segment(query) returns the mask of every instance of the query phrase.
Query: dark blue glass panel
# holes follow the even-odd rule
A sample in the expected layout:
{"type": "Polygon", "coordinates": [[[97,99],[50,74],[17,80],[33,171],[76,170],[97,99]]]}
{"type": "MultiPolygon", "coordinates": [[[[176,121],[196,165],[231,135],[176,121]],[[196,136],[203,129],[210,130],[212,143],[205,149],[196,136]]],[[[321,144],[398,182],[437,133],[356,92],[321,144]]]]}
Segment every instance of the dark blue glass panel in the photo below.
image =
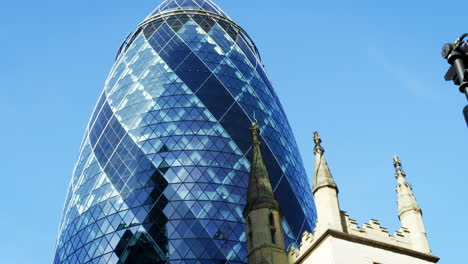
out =
{"type": "MultiPolygon", "coordinates": [[[[185,59],[184,61],[175,71],[177,74],[187,85],[193,92],[197,91],[200,87],[208,78],[212,74],[209,70],[192,51],[185,59]]],[[[171,65],[170,63],[167,64],[171,65]]]]}
{"type": "Polygon", "coordinates": [[[234,101],[232,97],[213,74],[202,86],[196,93],[199,99],[202,101],[204,105],[208,105],[211,112],[218,120],[225,114],[227,109],[232,105],[234,101]]]}
{"type": "Polygon", "coordinates": [[[209,32],[211,29],[216,23],[212,18],[206,16],[198,15],[193,15],[192,18],[205,32],[209,32]]]}
{"type": "MultiPolygon", "coordinates": [[[[287,210],[283,210],[283,214],[295,236],[299,239],[300,235],[302,235],[301,231],[303,231],[302,227],[306,218],[299,203],[293,203],[289,202],[296,199],[294,191],[291,186],[287,179],[283,177],[279,184],[276,188],[275,192],[275,196],[279,203],[288,205],[287,210]]],[[[283,205],[282,209],[283,208],[287,209],[283,205]]]]}
{"type": "Polygon", "coordinates": [[[176,69],[187,57],[191,52],[187,45],[179,38],[174,36],[160,52],[159,50],[159,54],[164,61],[173,69],[176,69]]]}
{"type": "Polygon", "coordinates": [[[238,38],[236,42],[237,44],[244,53],[254,67],[255,66],[257,65],[257,60],[254,54],[251,49],[248,45],[243,38],[238,38]]]}
{"type": "Polygon", "coordinates": [[[247,152],[251,145],[251,141],[250,138],[245,136],[246,131],[248,131],[251,124],[250,121],[243,111],[240,106],[236,102],[229,110],[220,121],[220,122],[223,127],[231,136],[243,153],[247,152]]]}
{"type": "Polygon", "coordinates": [[[229,35],[233,41],[236,41],[238,33],[237,34],[237,29],[236,29],[229,23],[225,21],[221,20],[219,20],[218,23],[229,35]]]}
{"type": "Polygon", "coordinates": [[[189,20],[189,17],[186,15],[182,14],[178,16],[173,16],[166,19],[166,23],[176,32],[189,20]]]}
{"type": "Polygon", "coordinates": [[[163,20],[157,20],[159,21],[154,21],[147,25],[144,29],[144,34],[147,40],[149,40],[154,33],[164,22],[163,20]]]}
{"type": "Polygon", "coordinates": [[[164,23],[153,33],[152,37],[148,40],[151,45],[155,51],[159,53],[166,45],[175,35],[175,34],[169,26],[165,23],[164,23]]]}
{"type": "Polygon", "coordinates": [[[264,70],[263,65],[259,64],[257,66],[257,71],[261,77],[263,81],[267,86],[271,93],[274,94],[274,91],[272,86],[264,70]]]}

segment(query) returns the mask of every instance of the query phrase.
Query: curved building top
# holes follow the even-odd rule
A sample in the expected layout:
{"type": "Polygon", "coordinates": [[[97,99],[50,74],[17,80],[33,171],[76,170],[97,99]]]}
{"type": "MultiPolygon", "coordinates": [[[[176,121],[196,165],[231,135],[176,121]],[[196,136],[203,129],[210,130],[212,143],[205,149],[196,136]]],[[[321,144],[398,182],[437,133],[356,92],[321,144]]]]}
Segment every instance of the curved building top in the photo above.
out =
{"type": "MultiPolygon", "coordinates": [[[[210,27],[210,24],[218,22],[231,37],[235,40],[239,35],[249,47],[253,55],[261,62],[261,57],[255,44],[246,31],[234,22],[231,19],[223,10],[210,0],[165,0],[149,14],[140,25],[140,30],[143,29],[153,22],[160,23],[162,19],[171,24],[175,24],[179,23],[182,25],[187,18],[185,17],[189,16],[197,20],[196,17],[207,16],[211,18],[202,22],[206,27],[210,27]],[[173,19],[179,17],[179,21],[173,19]],[[171,22],[166,20],[173,20],[171,22]]],[[[132,36],[136,36],[139,32],[138,31],[132,36]]],[[[132,37],[127,47],[134,38],[132,37]]]]}
{"type": "Polygon", "coordinates": [[[166,0],[160,4],[147,18],[151,18],[153,16],[163,13],[171,11],[184,10],[200,10],[215,13],[219,15],[224,16],[228,18],[227,14],[220,8],[215,4],[209,0],[166,0]]]}

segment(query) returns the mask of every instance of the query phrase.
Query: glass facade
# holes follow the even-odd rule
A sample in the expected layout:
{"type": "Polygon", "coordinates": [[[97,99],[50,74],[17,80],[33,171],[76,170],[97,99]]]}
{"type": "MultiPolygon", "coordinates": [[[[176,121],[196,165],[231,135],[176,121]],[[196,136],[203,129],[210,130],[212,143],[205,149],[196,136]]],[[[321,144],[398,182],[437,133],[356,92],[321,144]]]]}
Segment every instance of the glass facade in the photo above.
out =
{"type": "Polygon", "coordinates": [[[251,155],[250,150],[251,141],[249,129],[252,120],[256,119],[261,128],[262,151],[277,198],[283,209],[286,245],[295,244],[304,230],[312,230],[315,220],[315,212],[310,188],[297,147],[285,114],[261,63],[256,47],[245,32],[228,18],[222,10],[209,0],[166,0],[148,16],[133,35],[122,45],[88,125],[73,174],[60,226],[54,264],[101,263],[151,264],[164,263],[191,264],[214,263],[247,263],[242,212],[245,203],[251,155]]]}

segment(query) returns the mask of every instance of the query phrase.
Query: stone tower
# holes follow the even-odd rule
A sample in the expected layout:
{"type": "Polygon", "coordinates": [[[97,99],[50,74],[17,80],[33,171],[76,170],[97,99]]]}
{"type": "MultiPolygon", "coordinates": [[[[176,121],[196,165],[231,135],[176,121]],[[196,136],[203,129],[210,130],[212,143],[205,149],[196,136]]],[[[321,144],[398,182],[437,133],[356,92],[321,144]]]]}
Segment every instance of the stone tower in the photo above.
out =
{"type": "Polygon", "coordinates": [[[396,190],[397,194],[398,214],[402,226],[408,229],[411,234],[411,241],[415,250],[429,254],[431,254],[422,217],[422,211],[417,202],[412,190],[411,185],[406,182],[406,175],[401,166],[401,162],[397,156],[394,156],[394,166],[396,170],[395,176],[397,180],[397,185],[396,190]]]}
{"type": "Polygon", "coordinates": [[[315,158],[314,183],[312,190],[315,199],[318,217],[317,220],[316,235],[329,229],[339,231],[343,231],[341,220],[338,196],[338,188],[331,174],[324,155],[325,150],[321,145],[321,139],[317,132],[314,132],[314,136],[315,146],[314,150],[315,158]]]}
{"type": "Polygon", "coordinates": [[[252,151],[252,157],[247,198],[247,203],[243,213],[246,225],[248,264],[283,264],[287,263],[287,256],[284,247],[285,247],[281,220],[282,219],[280,206],[275,198],[268,174],[260,149],[259,132],[259,125],[254,122],[250,128],[253,136],[252,151]]]}

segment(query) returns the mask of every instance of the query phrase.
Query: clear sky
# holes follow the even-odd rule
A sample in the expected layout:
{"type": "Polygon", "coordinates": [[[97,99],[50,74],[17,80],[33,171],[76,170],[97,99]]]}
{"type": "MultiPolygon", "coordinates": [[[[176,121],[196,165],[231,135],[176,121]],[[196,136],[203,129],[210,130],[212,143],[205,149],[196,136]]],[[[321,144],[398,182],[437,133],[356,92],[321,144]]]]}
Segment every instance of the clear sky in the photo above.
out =
{"type": "MultiPolygon", "coordinates": [[[[465,99],[452,84],[442,80],[448,66],[439,54],[443,42],[454,41],[460,34],[468,31],[466,20],[467,1],[388,1],[232,0],[215,0],[237,23],[246,29],[256,43],[295,133],[309,177],[313,171],[313,131],[318,130],[322,137],[329,165],[340,189],[341,207],[362,224],[372,218],[378,219],[392,232],[398,229],[394,173],[391,156],[398,153],[422,209],[431,246],[442,263],[459,263],[466,258],[468,230],[465,226],[468,213],[467,171],[468,131],[461,114],[465,99]]],[[[2,118],[0,137],[0,264],[34,264],[51,263],[62,209],[72,171],[86,125],[122,41],[161,0],[128,1],[116,0],[83,1],[5,1],[0,9],[0,90],[0,111],[2,118]]]]}

